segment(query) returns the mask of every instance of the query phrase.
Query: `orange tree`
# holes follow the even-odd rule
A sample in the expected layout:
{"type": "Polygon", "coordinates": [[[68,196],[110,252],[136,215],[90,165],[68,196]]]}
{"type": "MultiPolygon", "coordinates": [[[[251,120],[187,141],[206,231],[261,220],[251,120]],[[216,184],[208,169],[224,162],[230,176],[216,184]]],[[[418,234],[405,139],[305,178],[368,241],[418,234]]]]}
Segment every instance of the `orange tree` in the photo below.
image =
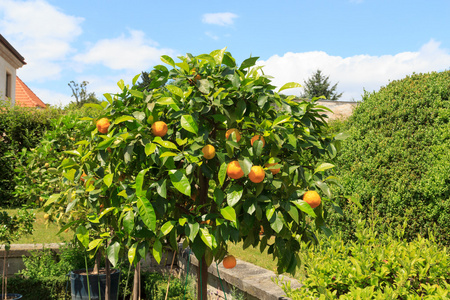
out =
{"type": "MultiPolygon", "coordinates": [[[[101,110],[100,122],[95,126],[97,119],[88,119],[88,138],[77,143],[78,149],[65,152],[73,156],[62,161],[60,168],[67,188],[51,197],[45,206],[48,212],[61,212],[57,218],[65,224],[74,228],[80,241],[92,252],[104,248],[110,261],[115,265],[122,253],[126,253],[130,262],[135,264],[149,252],[159,261],[165,244],[177,250],[180,241],[193,252],[200,262],[202,274],[199,297],[206,297],[206,267],[214,261],[222,261],[227,254],[227,243],[243,241],[243,247],[258,246],[278,259],[278,272],[294,272],[300,260],[297,254],[301,240],[315,241],[312,224],[329,233],[324,223],[325,211],[324,202],[330,207],[338,208],[332,193],[332,184],[336,183],[335,178],[329,174],[334,166],[330,163],[339,148],[339,136],[329,135],[323,113],[328,109],[317,105],[316,101],[300,102],[278,94],[267,75],[256,65],[257,57],[251,57],[238,65],[232,55],[223,49],[196,56],[188,54],[176,62],[168,56],[162,56],[162,61],[171,67],[157,65],[149,74],[152,83],[143,90],[136,85],[137,75],[130,86],[119,81],[121,92],[117,94],[105,94],[106,101],[100,105],[89,104],[101,110]],[[308,189],[321,193],[321,204],[314,209],[301,198],[308,189]],[[268,243],[271,236],[275,236],[275,243],[268,243]],[[260,238],[261,226],[264,233],[260,238]]],[[[295,83],[288,83],[277,91],[300,86],[295,83]]]]}

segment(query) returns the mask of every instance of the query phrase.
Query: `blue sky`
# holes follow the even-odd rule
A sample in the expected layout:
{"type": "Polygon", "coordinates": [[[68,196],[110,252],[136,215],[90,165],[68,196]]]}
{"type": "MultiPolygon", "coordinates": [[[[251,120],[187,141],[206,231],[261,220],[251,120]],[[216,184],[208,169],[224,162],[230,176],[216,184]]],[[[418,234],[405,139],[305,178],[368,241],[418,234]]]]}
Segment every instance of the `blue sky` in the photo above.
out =
{"type": "MultiPolygon", "coordinates": [[[[89,81],[88,90],[98,95],[117,92],[116,82],[121,79],[130,82],[134,75],[151,69],[154,65],[163,63],[158,58],[164,54],[174,57],[188,53],[197,55],[226,47],[239,62],[251,56],[258,56],[266,74],[272,75],[274,84],[279,86],[292,81],[303,83],[317,68],[330,77],[331,83],[338,83],[338,92],[344,92],[342,100],[360,100],[364,90],[372,92],[394,80],[413,73],[450,70],[450,0],[413,1],[391,0],[346,0],[212,1],[175,1],[59,0],[0,0],[0,32],[25,58],[27,65],[18,70],[18,75],[45,103],[65,105],[73,99],[67,83],[73,80],[77,82],[89,81]]],[[[288,90],[298,96],[301,90],[288,90]]]]}

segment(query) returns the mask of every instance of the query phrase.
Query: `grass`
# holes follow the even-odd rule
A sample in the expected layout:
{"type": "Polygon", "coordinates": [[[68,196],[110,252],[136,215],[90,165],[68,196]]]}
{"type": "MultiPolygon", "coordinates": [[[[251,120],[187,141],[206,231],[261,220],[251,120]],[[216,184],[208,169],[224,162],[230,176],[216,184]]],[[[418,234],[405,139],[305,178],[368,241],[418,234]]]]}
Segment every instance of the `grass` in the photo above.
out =
{"type": "MultiPolygon", "coordinates": [[[[13,242],[16,244],[30,244],[53,243],[62,243],[71,240],[73,235],[70,231],[66,233],[65,231],[59,235],[56,234],[59,232],[59,227],[55,224],[46,224],[44,217],[45,212],[36,212],[36,219],[34,225],[34,231],[33,235],[24,236],[18,240],[13,242]]],[[[14,216],[17,212],[17,209],[1,209],[14,216]]]]}
{"type": "MultiPolygon", "coordinates": [[[[44,212],[36,212],[36,220],[34,226],[34,231],[33,235],[25,236],[14,242],[16,244],[34,244],[57,243],[63,243],[71,240],[73,236],[73,232],[64,232],[57,236],[59,229],[58,225],[50,223],[51,224],[46,224],[44,217],[44,212]]],[[[272,256],[267,254],[267,249],[261,253],[258,248],[254,248],[250,247],[244,250],[242,248],[243,242],[236,244],[229,243],[228,248],[228,252],[237,258],[272,271],[276,273],[277,268],[276,263],[272,258],[272,256]]],[[[18,209],[3,209],[10,214],[15,214],[18,209]]],[[[273,243],[275,239],[270,239],[269,244],[273,243]]]]}

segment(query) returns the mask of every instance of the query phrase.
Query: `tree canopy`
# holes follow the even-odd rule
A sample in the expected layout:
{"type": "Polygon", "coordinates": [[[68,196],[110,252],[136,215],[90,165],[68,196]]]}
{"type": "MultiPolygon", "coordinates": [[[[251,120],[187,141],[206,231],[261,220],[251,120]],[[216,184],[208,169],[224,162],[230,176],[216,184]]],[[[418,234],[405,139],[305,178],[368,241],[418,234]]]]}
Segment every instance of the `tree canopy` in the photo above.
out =
{"type": "Polygon", "coordinates": [[[329,80],[329,76],[323,75],[321,70],[318,69],[310,78],[304,82],[304,92],[300,97],[311,99],[315,97],[324,97],[328,100],[338,100],[342,95],[342,93],[336,93],[337,87],[337,83],[332,86],[329,80]]]}

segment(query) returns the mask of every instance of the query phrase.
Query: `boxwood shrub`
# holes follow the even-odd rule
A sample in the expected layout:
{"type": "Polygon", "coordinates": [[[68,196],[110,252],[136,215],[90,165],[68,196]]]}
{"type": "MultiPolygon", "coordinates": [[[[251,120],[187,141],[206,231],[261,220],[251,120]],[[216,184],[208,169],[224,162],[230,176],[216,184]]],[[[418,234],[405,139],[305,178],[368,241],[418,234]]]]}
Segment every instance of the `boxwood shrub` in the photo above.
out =
{"type": "MultiPolygon", "coordinates": [[[[367,216],[369,206],[373,206],[374,210],[395,226],[409,220],[405,233],[405,238],[412,239],[418,234],[425,236],[430,228],[436,227],[436,235],[439,241],[449,246],[450,238],[448,227],[450,219],[450,70],[441,73],[414,74],[403,79],[394,81],[376,92],[371,93],[365,92],[362,103],[358,105],[347,122],[349,137],[345,142],[337,163],[340,169],[341,182],[346,195],[358,196],[363,207],[361,212],[367,216]]],[[[346,238],[354,238],[354,218],[343,202],[344,216],[334,216],[332,222],[337,230],[343,230],[346,238]]]]}

